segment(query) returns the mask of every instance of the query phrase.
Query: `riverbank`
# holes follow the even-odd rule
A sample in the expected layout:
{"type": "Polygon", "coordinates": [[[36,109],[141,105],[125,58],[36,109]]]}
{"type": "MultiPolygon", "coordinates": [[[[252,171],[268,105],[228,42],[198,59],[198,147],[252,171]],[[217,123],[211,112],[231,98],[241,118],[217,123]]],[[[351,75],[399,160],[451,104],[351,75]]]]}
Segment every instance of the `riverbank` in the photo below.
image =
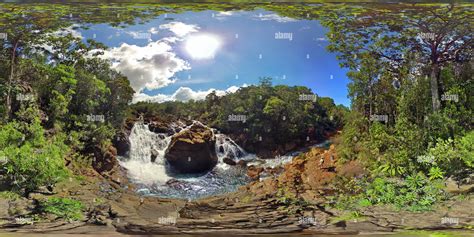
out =
{"type": "Polygon", "coordinates": [[[105,178],[98,175],[88,176],[81,180],[71,179],[58,185],[51,194],[33,193],[28,199],[22,198],[15,200],[0,200],[2,222],[0,226],[0,231],[4,233],[88,234],[110,236],[121,236],[120,233],[137,235],[154,234],[281,234],[288,233],[300,235],[314,234],[343,236],[347,235],[382,234],[392,234],[409,230],[458,230],[469,231],[474,225],[473,211],[474,201],[471,194],[437,204],[432,211],[417,213],[396,210],[386,206],[373,206],[365,208],[356,216],[346,211],[330,208],[326,197],[333,191],[331,182],[336,175],[355,176],[365,171],[356,164],[340,166],[337,162],[337,153],[333,145],[328,150],[313,148],[285,164],[281,173],[254,181],[235,192],[213,197],[196,200],[165,199],[154,197],[143,197],[136,194],[133,187],[126,179],[125,173],[116,172],[112,178],[105,178]],[[81,220],[69,222],[49,217],[36,218],[34,214],[35,206],[40,200],[51,196],[72,198],[85,204],[84,216],[81,220]],[[21,214],[9,215],[14,211],[21,214]]]}

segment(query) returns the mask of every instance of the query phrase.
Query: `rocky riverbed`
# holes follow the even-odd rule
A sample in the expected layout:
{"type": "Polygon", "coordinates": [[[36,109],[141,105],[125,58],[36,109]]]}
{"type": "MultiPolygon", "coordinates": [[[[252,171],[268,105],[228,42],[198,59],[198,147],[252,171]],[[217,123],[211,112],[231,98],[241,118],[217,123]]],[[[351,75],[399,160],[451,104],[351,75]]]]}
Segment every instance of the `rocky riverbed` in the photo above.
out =
{"type": "Polygon", "coordinates": [[[280,234],[285,233],[347,235],[370,233],[393,233],[410,230],[470,229],[474,224],[473,212],[474,200],[471,195],[465,195],[463,199],[454,199],[439,204],[431,212],[419,213],[393,210],[389,207],[379,206],[368,207],[356,218],[351,217],[346,212],[329,208],[325,196],[333,192],[331,181],[335,175],[354,176],[365,172],[359,164],[351,163],[341,166],[337,164],[337,153],[333,145],[329,150],[314,148],[295,158],[281,168],[283,172],[256,180],[234,192],[213,197],[196,200],[167,199],[155,197],[145,197],[137,195],[132,184],[128,182],[124,169],[119,167],[106,175],[91,174],[80,180],[71,179],[58,185],[51,193],[33,193],[27,198],[19,198],[15,200],[0,199],[0,231],[7,233],[76,233],[96,234],[105,233],[106,236],[114,236],[110,233],[139,234],[194,234],[217,233],[246,234],[280,234]],[[34,219],[35,206],[39,200],[50,196],[69,197],[82,201],[86,206],[84,218],[80,221],[68,222],[56,219],[53,215],[34,219]]]}

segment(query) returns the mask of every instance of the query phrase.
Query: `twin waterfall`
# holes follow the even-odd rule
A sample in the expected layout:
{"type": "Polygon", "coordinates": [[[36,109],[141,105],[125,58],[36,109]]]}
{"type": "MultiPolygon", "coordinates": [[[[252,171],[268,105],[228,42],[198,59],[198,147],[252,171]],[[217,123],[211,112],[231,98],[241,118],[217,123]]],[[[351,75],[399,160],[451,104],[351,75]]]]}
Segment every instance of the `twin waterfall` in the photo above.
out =
{"type": "MultiPolygon", "coordinates": [[[[155,133],[150,131],[148,125],[138,121],[133,127],[129,136],[130,144],[130,150],[128,156],[120,158],[120,163],[122,167],[126,168],[129,177],[139,188],[139,192],[146,195],[154,195],[163,197],[193,199],[226,192],[233,191],[239,186],[248,182],[245,169],[239,166],[231,166],[224,163],[223,160],[226,156],[237,161],[242,159],[248,161],[252,161],[258,158],[254,155],[246,152],[231,139],[223,134],[219,134],[215,129],[216,145],[216,153],[219,160],[215,168],[206,174],[200,176],[192,175],[180,175],[171,173],[165,159],[165,152],[169,145],[171,140],[171,135],[163,133],[155,133]]],[[[183,124],[172,124],[172,127],[175,132],[185,129],[189,129],[183,124]]]]}

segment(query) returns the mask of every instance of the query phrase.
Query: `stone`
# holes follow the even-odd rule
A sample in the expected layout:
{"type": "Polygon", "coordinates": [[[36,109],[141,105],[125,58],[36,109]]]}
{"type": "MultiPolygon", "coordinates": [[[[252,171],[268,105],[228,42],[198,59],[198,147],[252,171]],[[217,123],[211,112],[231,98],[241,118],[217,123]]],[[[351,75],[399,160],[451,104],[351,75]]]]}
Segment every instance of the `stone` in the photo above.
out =
{"type": "Polygon", "coordinates": [[[247,167],[247,164],[248,162],[244,160],[239,160],[238,162],[237,160],[237,165],[241,167],[247,167]]]}
{"type": "Polygon", "coordinates": [[[130,149],[130,142],[128,138],[129,134],[128,135],[129,131],[121,131],[116,135],[112,141],[113,141],[113,144],[117,151],[117,155],[122,156],[126,156],[130,149]]]}
{"type": "Polygon", "coordinates": [[[1,198],[0,199],[0,219],[5,219],[9,217],[9,212],[8,214],[9,206],[9,200],[1,198]]]}
{"type": "Polygon", "coordinates": [[[247,170],[247,174],[251,179],[256,180],[260,178],[260,174],[264,171],[264,168],[262,167],[257,167],[253,165],[250,165],[247,170]]]}
{"type": "Polygon", "coordinates": [[[197,122],[185,129],[173,135],[170,144],[165,153],[165,158],[172,168],[179,173],[202,173],[211,170],[218,163],[218,158],[215,149],[215,142],[216,142],[214,134],[211,129],[197,122]]]}
{"type": "Polygon", "coordinates": [[[95,159],[92,164],[95,170],[99,172],[99,173],[103,172],[107,172],[110,171],[118,166],[118,161],[116,157],[117,155],[117,150],[114,146],[110,145],[105,151],[98,147],[94,147],[94,155],[95,159]]]}
{"type": "Polygon", "coordinates": [[[229,165],[234,166],[237,164],[234,160],[228,157],[225,157],[223,160],[223,162],[229,165]]]}
{"type": "Polygon", "coordinates": [[[159,154],[157,150],[153,148],[151,150],[151,162],[155,162],[157,157],[158,157],[159,154]]]}

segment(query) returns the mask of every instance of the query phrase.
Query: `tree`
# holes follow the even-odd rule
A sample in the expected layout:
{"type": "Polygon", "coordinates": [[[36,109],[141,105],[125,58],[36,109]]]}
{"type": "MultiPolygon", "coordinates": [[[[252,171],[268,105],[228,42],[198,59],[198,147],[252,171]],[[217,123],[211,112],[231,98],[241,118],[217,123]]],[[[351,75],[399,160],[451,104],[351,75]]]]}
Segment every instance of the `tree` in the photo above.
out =
{"type": "Polygon", "coordinates": [[[449,62],[467,62],[471,59],[473,46],[472,15],[468,9],[473,6],[458,4],[426,6],[422,5],[413,5],[400,7],[389,4],[383,7],[368,7],[362,10],[353,8],[348,8],[342,12],[334,13],[321,21],[330,28],[329,38],[331,42],[329,49],[339,53],[338,57],[342,61],[342,65],[348,67],[352,70],[356,70],[365,53],[378,60],[389,63],[391,71],[397,72],[399,67],[406,61],[408,52],[416,52],[418,61],[429,66],[430,87],[433,111],[440,111],[440,87],[439,82],[440,68],[449,62]]]}

